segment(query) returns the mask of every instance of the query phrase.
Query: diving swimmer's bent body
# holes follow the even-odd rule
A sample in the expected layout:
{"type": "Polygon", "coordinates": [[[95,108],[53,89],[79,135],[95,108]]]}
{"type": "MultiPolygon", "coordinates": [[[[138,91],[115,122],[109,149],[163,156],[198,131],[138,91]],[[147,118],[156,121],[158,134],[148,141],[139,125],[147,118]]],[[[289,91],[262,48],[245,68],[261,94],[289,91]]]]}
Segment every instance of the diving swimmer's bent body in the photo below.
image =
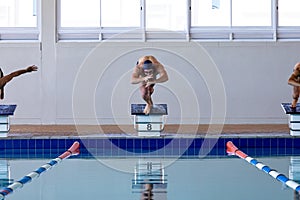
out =
{"type": "Polygon", "coordinates": [[[137,64],[134,68],[131,79],[131,83],[134,84],[140,84],[140,90],[142,97],[145,101],[146,102],[146,106],[144,110],[144,112],[147,116],[149,114],[153,105],[153,102],[151,96],[153,94],[154,90],[154,85],[157,83],[162,83],[167,81],[168,79],[168,75],[163,65],[159,62],[157,60],[154,56],[143,56],[138,60],[137,64]]]}

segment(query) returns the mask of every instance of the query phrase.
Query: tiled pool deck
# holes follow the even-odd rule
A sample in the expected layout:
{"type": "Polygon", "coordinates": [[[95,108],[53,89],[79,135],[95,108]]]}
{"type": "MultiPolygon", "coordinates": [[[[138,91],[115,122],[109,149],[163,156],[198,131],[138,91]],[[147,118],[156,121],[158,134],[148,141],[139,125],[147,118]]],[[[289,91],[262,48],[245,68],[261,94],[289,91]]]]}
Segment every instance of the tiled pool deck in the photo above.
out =
{"type": "Polygon", "coordinates": [[[134,131],[130,132],[131,127],[102,126],[100,131],[98,127],[80,127],[78,132],[75,126],[12,126],[7,138],[0,138],[0,158],[52,158],[58,155],[71,146],[74,141],[79,141],[81,144],[81,154],[76,157],[85,158],[97,157],[101,158],[120,157],[124,158],[137,157],[179,157],[183,158],[214,157],[221,157],[226,156],[226,141],[232,141],[241,149],[253,156],[275,156],[300,155],[300,137],[294,137],[289,135],[289,130],[287,125],[228,125],[224,126],[221,133],[212,132],[206,135],[208,126],[194,127],[185,127],[171,126],[167,127],[160,137],[139,137],[134,131]],[[177,133],[179,129],[181,132],[177,133]]]}

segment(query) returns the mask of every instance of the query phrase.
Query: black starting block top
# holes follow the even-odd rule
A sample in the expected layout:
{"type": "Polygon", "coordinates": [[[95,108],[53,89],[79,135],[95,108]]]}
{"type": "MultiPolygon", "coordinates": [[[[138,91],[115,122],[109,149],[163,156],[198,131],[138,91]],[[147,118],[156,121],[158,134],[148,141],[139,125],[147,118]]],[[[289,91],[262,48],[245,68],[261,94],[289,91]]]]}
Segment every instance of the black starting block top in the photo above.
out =
{"type": "Polygon", "coordinates": [[[16,108],[16,105],[0,105],[0,115],[14,115],[14,112],[16,108]]]}
{"type": "MultiPolygon", "coordinates": [[[[167,109],[167,104],[154,104],[152,108],[150,113],[148,114],[153,115],[166,115],[168,114],[167,109]]],[[[131,104],[131,115],[145,115],[143,111],[144,111],[146,104],[131,104]]]]}
{"type": "Polygon", "coordinates": [[[300,114],[300,104],[297,104],[296,108],[291,108],[291,103],[281,103],[281,105],[286,114],[300,114]]]}

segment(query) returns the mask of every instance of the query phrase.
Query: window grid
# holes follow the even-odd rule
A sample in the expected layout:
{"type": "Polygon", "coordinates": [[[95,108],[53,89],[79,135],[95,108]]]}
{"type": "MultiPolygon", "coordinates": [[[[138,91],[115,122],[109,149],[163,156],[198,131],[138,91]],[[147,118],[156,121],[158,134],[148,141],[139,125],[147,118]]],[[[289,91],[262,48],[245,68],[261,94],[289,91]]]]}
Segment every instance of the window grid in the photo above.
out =
{"type": "MultiPolygon", "coordinates": [[[[280,14],[278,10],[279,2],[284,3],[288,1],[280,0],[271,0],[271,26],[247,26],[237,27],[233,26],[232,4],[233,0],[229,0],[230,6],[229,26],[192,26],[192,7],[191,0],[186,0],[187,6],[185,31],[159,31],[147,30],[146,23],[146,4],[148,0],[138,0],[140,3],[140,14],[139,18],[140,22],[140,27],[105,27],[101,26],[101,16],[99,20],[99,27],[62,27],[61,22],[61,0],[57,0],[57,29],[56,31],[58,40],[68,40],[99,41],[107,40],[114,41],[166,41],[188,41],[192,40],[197,41],[275,41],[279,40],[288,41],[300,41],[300,26],[297,25],[293,26],[279,26],[278,22],[280,14]]],[[[40,0],[33,0],[38,6],[32,11],[37,14],[37,27],[0,27],[0,40],[40,40],[40,17],[41,11],[40,0]]],[[[289,0],[290,3],[298,2],[294,0],[289,0]]],[[[100,11],[101,9],[101,0],[100,0],[100,11]]]]}
{"type": "Polygon", "coordinates": [[[182,31],[147,31],[146,24],[146,0],[140,0],[141,11],[140,14],[140,27],[138,28],[129,27],[125,28],[119,27],[112,28],[102,27],[92,29],[76,28],[68,28],[59,27],[58,30],[59,39],[64,40],[75,40],[79,39],[90,40],[112,40],[120,41],[118,40],[131,41],[148,41],[157,40],[168,41],[172,40],[188,41],[192,40],[201,41],[266,41],[289,40],[300,40],[300,27],[278,27],[278,0],[271,0],[271,13],[270,26],[233,26],[233,20],[232,0],[229,1],[230,5],[230,26],[192,26],[191,23],[192,11],[191,6],[191,0],[187,0],[187,15],[186,30],[182,31]]]}

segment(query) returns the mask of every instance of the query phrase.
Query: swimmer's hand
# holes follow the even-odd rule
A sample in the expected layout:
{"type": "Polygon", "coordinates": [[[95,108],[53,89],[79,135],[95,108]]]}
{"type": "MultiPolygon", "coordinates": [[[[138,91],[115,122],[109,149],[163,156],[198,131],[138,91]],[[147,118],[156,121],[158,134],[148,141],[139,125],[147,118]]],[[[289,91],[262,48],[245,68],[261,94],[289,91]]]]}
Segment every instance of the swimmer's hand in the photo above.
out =
{"type": "Polygon", "coordinates": [[[156,83],[155,81],[149,81],[147,82],[145,87],[148,87],[156,83]]]}
{"type": "Polygon", "coordinates": [[[152,81],[153,79],[153,75],[149,75],[144,77],[143,76],[143,81],[146,82],[152,81]]]}
{"type": "Polygon", "coordinates": [[[34,65],[30,66],[26,69],[27,71],[28,72],[37,71],[38,67],[34,65]]]}

